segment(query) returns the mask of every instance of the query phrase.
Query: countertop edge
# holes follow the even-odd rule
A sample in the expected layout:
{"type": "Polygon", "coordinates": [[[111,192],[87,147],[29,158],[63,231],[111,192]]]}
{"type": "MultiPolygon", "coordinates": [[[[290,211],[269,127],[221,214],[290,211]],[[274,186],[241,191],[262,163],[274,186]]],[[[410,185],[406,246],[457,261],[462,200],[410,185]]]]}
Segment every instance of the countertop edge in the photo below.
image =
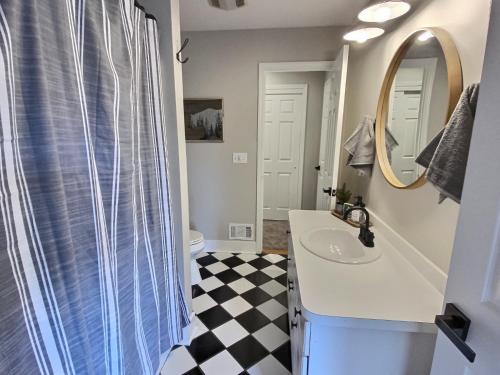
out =
{"type": "Polygon", "coordinates": [[[324,326],[328,326],[344,328],[369,329],[375,330],[392,331],[416,333],[424,333],[437,334],[437,328],[434,323],[426,322],[402,321],[393,320],[373,319],[349,317],[328,316],[320,315],[310,311],[302,304],[302,311],[303,315],[307,320],[324,326]]]}

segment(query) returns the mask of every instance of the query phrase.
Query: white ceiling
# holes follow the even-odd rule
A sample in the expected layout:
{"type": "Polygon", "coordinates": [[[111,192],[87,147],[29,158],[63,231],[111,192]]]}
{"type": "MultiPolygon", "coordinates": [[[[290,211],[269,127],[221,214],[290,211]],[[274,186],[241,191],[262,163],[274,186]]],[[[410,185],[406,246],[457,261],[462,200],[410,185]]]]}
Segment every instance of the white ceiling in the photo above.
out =
{"type": "Polygon", "coordinates": [[[231,30],[244,29],[283,28],[326,26],[344,26],[353,24],[359,11],[367,4],[370,0],[246,0],[246,5],[236,10],[226,11],[210,7],[207,0],[180,0],[181,29],[185,31],[231,30]]]}

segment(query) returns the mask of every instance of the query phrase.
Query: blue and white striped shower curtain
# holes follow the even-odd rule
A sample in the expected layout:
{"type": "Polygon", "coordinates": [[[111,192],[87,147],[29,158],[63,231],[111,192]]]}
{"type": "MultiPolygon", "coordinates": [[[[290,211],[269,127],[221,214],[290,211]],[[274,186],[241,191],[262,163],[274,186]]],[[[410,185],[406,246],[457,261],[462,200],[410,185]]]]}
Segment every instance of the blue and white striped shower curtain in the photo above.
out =
{"type": "Polygon", "coordinates": [[[156,371],[162,358],[180,339],[182,327],[189,323],[176,262],[169,190],[168,165],[156,21],[129,0],[0,0],[0,370],[0,374],[150,374],[156,371]]]}

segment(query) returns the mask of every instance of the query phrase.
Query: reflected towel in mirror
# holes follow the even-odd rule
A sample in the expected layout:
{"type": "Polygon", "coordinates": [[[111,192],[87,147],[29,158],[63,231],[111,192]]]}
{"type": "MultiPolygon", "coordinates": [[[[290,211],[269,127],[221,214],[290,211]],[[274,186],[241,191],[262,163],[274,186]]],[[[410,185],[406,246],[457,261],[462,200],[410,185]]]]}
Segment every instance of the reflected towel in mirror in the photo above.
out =
{"type": "Polygon", "coordinates": [[[450,198],[456,202],[460,203],[466,168],[476,108],[479,92],[479,84],[472,84],[464,90],[448,123],[433,139],[420,154],[416,160],[417,163],[427,168],[426,177],[440,192],[439,204],[445,199],[450,198]]]}

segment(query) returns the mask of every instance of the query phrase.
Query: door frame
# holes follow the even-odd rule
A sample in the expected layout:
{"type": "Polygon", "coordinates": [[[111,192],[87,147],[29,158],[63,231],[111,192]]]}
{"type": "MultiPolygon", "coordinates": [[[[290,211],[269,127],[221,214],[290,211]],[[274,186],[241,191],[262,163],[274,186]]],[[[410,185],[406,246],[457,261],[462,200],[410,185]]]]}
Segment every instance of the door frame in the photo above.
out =
{"type": "Polygon", "coordinates": [[[324,134],[327,134],[328,130],[328,124],[330,117],[330,113],[329,108],[331,103],[327,103],[327,101],[331,101],[332,97],[333,86],[333,82],[337,77],[337,73],[334,71],[330,71],[328,75],[325,77],[323,89],[323,95],[322,118],[321,126],[320,135],[321,133],[320,145],[318,155],[318,165],[320,168],[317,178],[316,200],[315,209],[318,210],[319,199],[321,198],[322,190],[321,192],[322,186],[319,184],[320,180],[320,176],[323,171],[324,164],[322,161],[326,153],[326,147],[327,137],[323,137],[324,134]],[[329,120],[325,121],[325,112],[328,112],[328,119],[329,120]],[[327,93],[326,88],[327,84],[329,84],[329,88],[327,93]]]}
{"type": "Polygon", "coordinates": [[[263,135],[264,125],[264,101],[266,93],[265,80],[266,73],[291,72],[307,72],[330,71],[335,70],[335,61],[307,61],[305,62],[287,62],[265,63],[259,63],[258,94],[258,102],[257,155],[257,194],[256,217],[256,229],[255,233],[256,243],[256,249],[258,253],[262,252],[263,234],[263,208],[264,192],[263,179],[262,175],[264,170],[263,149],[263,143],[264,139],[263,135]]]}
{"type": "Polygon", "coordinates": [[[265,87],[264,101],[267,95],[300,95],[303,100],[303,112],[300,121],[300,137],[299,152],[297,176],[297,193],[298,207],[302,207],[302,194],[303,168],[305,144],[305,133],[307,121],[308,91],[308,84],[272,84],[265,87]]]}

